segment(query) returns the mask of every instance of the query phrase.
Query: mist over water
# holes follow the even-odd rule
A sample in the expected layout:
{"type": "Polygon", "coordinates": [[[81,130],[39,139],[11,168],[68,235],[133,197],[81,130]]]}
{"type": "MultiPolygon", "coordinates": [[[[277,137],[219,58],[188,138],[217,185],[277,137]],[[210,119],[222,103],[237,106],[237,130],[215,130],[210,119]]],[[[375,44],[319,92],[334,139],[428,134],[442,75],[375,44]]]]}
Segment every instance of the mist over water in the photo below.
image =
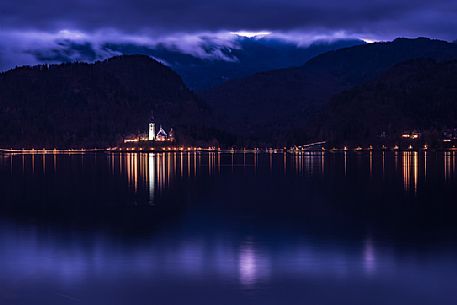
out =
{"type": "Polygon", "coordinates": [[[456,304],[455,284],[457,278],[457,230],[455,198],[457,194],[456,152],[321,152],[296,154],[208,153],[193,152],[152,154],[131,153],[0,155],[0,300],[1,304],[343,304],[456,304]]]}

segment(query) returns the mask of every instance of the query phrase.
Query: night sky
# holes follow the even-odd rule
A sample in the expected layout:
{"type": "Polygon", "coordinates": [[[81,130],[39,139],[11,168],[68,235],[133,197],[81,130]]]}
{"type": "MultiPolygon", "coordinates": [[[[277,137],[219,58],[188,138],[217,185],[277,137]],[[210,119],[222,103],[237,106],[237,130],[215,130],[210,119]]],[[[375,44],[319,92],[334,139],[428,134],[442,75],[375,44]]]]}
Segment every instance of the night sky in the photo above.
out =
{"type": "Polygon", "coordinates": [[[248,0],[172,0],[162,1],[140,0],[75,0],[71,1],[51,0],[23,0],[19,1],[1,0],[0,9],[0,71],[21,64],[31,64],[39,62],[35,51],[50,48],[60,48],[71,43],[77,43],[79,47],[90,46],[94,59],[110,56],[99,46],[105,43],[133,43],[141,45],[152,45],[161,42],[196,56],[202,56],[202,41],[209,41],[219,46],[233,46],[233,32],[266,32],[270,36],[291,40],[303,45],[317,39],[329,39],[349,37],[363,39],[367,41],[388,40],[398,37],[415,37],[422,36],[452,41],[457,39],[457,0],[371,0],[325,0],[321,1],[271,0],[264,1],[248,0]]]}

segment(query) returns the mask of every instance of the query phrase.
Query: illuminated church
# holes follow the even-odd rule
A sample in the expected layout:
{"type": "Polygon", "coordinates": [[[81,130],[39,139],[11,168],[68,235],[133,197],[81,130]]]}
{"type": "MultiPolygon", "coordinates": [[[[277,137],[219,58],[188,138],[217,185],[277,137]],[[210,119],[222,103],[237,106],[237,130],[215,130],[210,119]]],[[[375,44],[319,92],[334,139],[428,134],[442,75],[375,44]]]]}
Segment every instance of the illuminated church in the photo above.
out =
{"type": "Polygon", "coordinates": [[[160,126],[159,130],[156,134],[155,122],[150,122],[149,125],[148,132],[143,134],[141,134],[133,135],[124,139],[124,143],[131,143],[147,141],[156,142],[175,142],[175,133],[172,127],[168,133],[160,126]]]}
{"type": "Polygon", "coordinates": [[[168,141],[172,142],[175,141],[175,135],[173,129],[170,129],[169,133],[167,134],[164,129],[160,126],[159,130],[156,134],[155,129],[155,123],[151,122],[149,125],[148,140],[151,141],[156,141],[161,142],[168,141]]]}

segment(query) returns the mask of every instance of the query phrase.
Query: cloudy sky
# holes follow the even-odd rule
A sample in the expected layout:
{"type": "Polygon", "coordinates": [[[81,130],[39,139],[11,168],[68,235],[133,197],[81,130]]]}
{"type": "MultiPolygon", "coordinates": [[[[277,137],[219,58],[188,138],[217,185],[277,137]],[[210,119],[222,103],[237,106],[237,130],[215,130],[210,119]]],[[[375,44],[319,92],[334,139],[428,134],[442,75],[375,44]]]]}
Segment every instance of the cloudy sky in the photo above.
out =
{"type": "Polygon", "coordinates": [[[187,52],[201,53],[201,43],[209,39],[219,45],[230,45],[233,32],[253,33],[260,32],[295,41],[300,44],[304,44],[315,39],[328,39],[346,37],[355,37],[367,40],[390,40],[396,37],[416,37],[421,36],[451,40],[457,39],[457,1],[453,0],[291,0],[121,0],[110,1],[106,0],[22,0],[18,1],[0,0],[0,69],[4,69],[20,64],[32,64],[39,61],[37,50],[53,48],[64,48],[74,41],[83,49],[85,45],[95,46],[96,52],[94,58],[110,56],[96,46],[106,43],[128,42],[143,45],[152,45],[161,42],[187,52]]]}

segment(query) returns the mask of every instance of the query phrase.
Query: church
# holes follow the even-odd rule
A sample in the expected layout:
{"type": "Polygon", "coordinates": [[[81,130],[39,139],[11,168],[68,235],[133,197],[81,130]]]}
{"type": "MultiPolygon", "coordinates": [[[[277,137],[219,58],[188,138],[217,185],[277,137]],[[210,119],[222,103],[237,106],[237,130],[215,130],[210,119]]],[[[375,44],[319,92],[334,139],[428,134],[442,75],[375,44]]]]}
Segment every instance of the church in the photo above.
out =
{"type": "Polygon", "coordinates": [[[164,130],[161,125],[159,129],[159,130],[156,134],[155,123],[153,122],[152,121],[149,125],[148,139],[149,141],[166,142],[164,141],[174,142],[175,140],[175,134],[173,128],[171,128],[168,134],[164,130]]]}
{"type": "Polygon", "coordinates": [[[150,122],[149,125],[148,131],[147,133],[132,135],[126,138],[124,138],[123,142],[126,143],[144,142],[155,143],[175,142],[175,133],[172,127],[168,133],[163,129],[161,124],[157,133],[156,132],[156,126],[154,122],[150,122]]]}

